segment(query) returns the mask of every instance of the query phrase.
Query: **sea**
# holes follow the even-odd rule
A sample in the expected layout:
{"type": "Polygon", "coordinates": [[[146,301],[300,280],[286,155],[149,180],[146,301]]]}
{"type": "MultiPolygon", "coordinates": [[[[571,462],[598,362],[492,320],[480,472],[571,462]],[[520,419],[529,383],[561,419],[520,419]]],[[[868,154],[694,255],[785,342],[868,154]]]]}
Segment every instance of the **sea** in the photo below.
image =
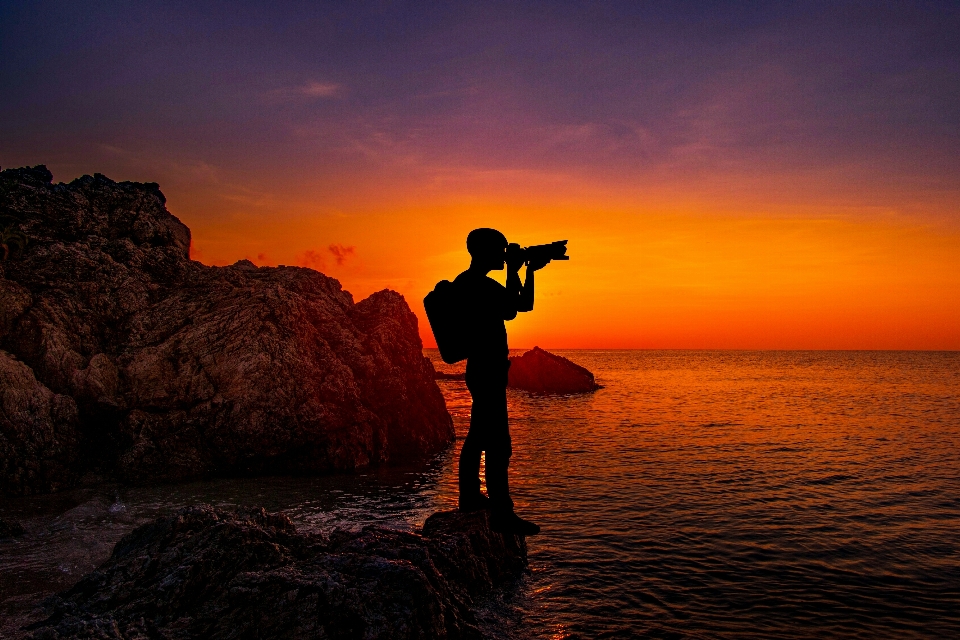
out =
{"type": "MultiPolygon", "coordinates": [[[[575,350],[555,352],[593,371],[601,390],[567,397],[508,391],[513,446],[510,479],[518,513],[542,525],[542,534],[528,539],[530,570],[477,605],[483,634],[493,639],[673,638],[960,638],[960,352],[575,350]]],[[[187,504],[256,505],[286,512],[301,529],[323,531],[377,523],[415,531],[433,511],[456,507],[456,457],[469,423],[470,397],[462,380],[440,380],[459,440],[427,465],[317,478],[221,479],[173,486],[133,487],[97,484],[50,496],[2,499],[0,516],[19,519],[28,533],[0,546],[0,637],[15,637],[17,627],[36,618],[35,602],[70,585],[105,560],[118,540],[137,525],[187,504]]],[[[457,372],[429,350],[425,352],[441,371],[457,372]]]]}

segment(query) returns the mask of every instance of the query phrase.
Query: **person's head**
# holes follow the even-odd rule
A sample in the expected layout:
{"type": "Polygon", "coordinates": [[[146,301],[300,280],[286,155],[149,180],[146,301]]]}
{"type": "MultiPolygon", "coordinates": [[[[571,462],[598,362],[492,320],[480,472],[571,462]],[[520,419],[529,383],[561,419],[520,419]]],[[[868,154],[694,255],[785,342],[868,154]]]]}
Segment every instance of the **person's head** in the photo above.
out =
{"type": "Polygon", "coordinates": [[[472,258],[471,265],[488,270],[502,270],[505,265],[505,257],[508,241],[502,233],[494,229],[488,228],[478,228],[470,232],[467,237],[467,249],[472,258]]]}

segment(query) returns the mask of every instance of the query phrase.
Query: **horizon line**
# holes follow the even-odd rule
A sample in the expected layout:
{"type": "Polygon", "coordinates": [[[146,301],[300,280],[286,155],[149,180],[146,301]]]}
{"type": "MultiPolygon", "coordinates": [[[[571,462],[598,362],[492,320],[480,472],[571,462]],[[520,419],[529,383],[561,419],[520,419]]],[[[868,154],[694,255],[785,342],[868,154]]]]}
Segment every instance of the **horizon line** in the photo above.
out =
{"type": "MultiPolygon", "coordinates": [[[[543,350],[548,351],[552,350],[557,351],[692,351],[733,352],[843,352],[847,353],[864,352],[909,353],[960,353],[960,349],[893,349],[873,348],[859,349],[853,348],[849,349],[811,348],[754,348],[678,347],[666,347],[662,348],[650,347],[555,347],[545,348],[538,345],[534,347],[511,347],[509,351],[528,351],[538,347],[543,350]]],[[[423,350],[439,351],[438,347],[423,347],[423,350]]]]}

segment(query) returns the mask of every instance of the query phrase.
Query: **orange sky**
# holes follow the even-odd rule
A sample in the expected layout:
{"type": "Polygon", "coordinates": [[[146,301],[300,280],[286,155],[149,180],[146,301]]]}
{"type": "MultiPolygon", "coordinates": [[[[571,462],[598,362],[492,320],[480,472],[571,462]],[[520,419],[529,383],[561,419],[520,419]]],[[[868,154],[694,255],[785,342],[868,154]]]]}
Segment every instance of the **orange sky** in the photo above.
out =
{"type": "Polygon", "coordinates": [[[295,264],[315,267],[339,279],[357,300],[384,287],[402,292],[419,317],[424,344],[434,345],[423,311],[422,298],[439,279],[452,278],[469,264],[463,239],[476,226],[495,226],[523,245],[568,238],[570,262],[552,264],[538,274],[536,309],[508,324],[512,347],[583,348],[960,349],[960,231],[942,216],[916,217],[892,207],[816,201],[780,205],[770,193],[766,208],[756,203],[757,193],[739,208],[733,196],[701,204],[683,197],[681,187],[659,195],[652,189],[631,193],[606,185],[551,185],[549,178],[489,176],[483,185],[431,187],[413,194],[362,188],[366,199],[355,207],[325,205],[323,197],[305,194],[290,201],[244,206],[246,214],[237,214],[237,204],[218,203],[223,213],[211,221],[210,211],[219,195],[191,212],[191,204],[202,197],[171,197],[168,206],[193,228],[195,257],[208,264],[227,264],[245,256],[260,265],[295,264]],[[340,255],[341,263],[329,247],[353,248],[340,255]]]}
{"type": "Polygon", "coordinates": [[[291,2],[256,3],[240,0],[229,5],[58,4],[40,12],[31,4],[7,3],[0,15],[0,166],[47,165],[62,182],[97,171],[113,179],[160,183],[172,212],[192,228],[195,259],[220,266],[246,257],[261,265],[301,264],[335,276],[358,300],[383,287],[402,292],[421,320],[423,342],[433,345],[421,304],[433,284],[466,268],[465,235],[474,227],[493,226],[523,245],[568,239],[570,262],[551,264],[538,276],[536,309],[508,324],[511,346],[555,348],[960,349],[960,11],[955,2],[883,3],[866,12],[860,3],[562,2],[463,3],[291,2]]]}

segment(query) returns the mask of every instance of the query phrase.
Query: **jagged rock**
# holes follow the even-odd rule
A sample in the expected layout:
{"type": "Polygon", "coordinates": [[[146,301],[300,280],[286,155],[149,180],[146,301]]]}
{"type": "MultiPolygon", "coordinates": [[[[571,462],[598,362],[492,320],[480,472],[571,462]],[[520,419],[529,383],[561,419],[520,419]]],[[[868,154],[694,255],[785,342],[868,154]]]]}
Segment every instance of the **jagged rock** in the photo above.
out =
{"type": "Polygon", "coordinates": [[[16,521],[7,521],[1,518],[0,519],[0,539],[13,537],[22,536],[25,532],[21,524],[16,521]]]}
{"type": "Polygon", "coordinates": [[[520,572],[527,562],[524,539],[492,533],[485,513],[442,512],[429,517],[421,535],[370,526],[359,532],[336,531],[328,537],[298,533],[287,517],[260,509],[232,512],[196,505],[145,525],[120,540],[107,563],[46,604],[51,617],[33,627],[31,638],[46,640],[65,638],[319,638],[480,638],[472,608],[473,599],[520,572]]]}
{"type": "Polygon", "coordinates": [[[509,371],[509,386],[535,393],[547,393],[566,394],[587,392],[599,389],[591,372],[565,358],[536,347],[520,356],[510,358],[511,364],[509,371]]]}
{"type": "Polygon", "coordinates": [[[429,362],[423,355],[416,319],[401,295],[385,289],[356,304],[336,280],[304,267],[259,268],[245,260],[228,267],[208,267],[189,259],[190,230],[166,210],[158,185],[112,181],[99,174],[58,185],[43,167],[0,171],[0,214],[17,219],[18,229],[30,239],[26,248],[0,264],[0,345],[54,398],[43,446],[31,445],[26,428],[13,428],[17,469],[44,466],[48,451],[57,452],[63,472],[52,476],[0,474],[0,489],[21,493],[51,490],[88,469],[110,472],[129,482],[174,481],[216,474],[313,473],[356,468],[431,455],[450,443],[455,433],[429,362]]]}
{"type": "Polygon", "coordinates": [[[76,479],[75,469],[78,455],[77,408],[71,397],[54,393],[36,380],[30,367],[0,350],[0,477],[8,490],[23,494],[52,491],[71,485],[76,479]]]}

